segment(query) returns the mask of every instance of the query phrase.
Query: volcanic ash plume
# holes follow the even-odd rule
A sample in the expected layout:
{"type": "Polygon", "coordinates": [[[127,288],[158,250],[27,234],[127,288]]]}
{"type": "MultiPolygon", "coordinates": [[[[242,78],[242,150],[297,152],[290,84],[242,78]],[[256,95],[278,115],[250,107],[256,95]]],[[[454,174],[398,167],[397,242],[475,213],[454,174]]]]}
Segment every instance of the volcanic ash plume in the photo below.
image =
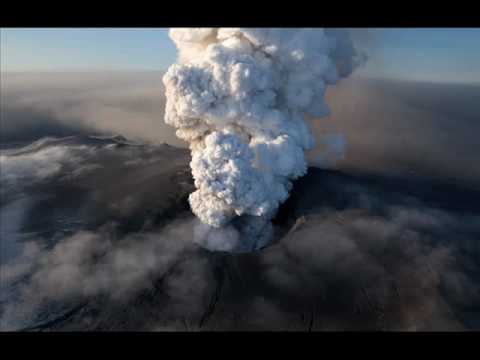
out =
{"type": "Polygon", "coordinates": [[[199,242],[210,249],[230,251],[246,251],[260,248],[269,241],[272,231],[270,222],[280,204],[286,200],[293,180],[304,175],[308,168],[303,152],[314,147],[314,139],[308,126],[304,121],[305,116],[319,118],[327,115],[329,111],[324,99],[326,87],[351,73],[360,58],[352,45],[348,32],[343,30],[293,29],[191,28],[170,30],[170,35],[179,50],[179,61],[171,66],[163,79],[167,98],[165,122],[177,129],[176,135],[189,143],[192,154],[191,168],[197,190],[189,196],[189,201],[193,212],[203,223],[197,232],[199,242]]]}

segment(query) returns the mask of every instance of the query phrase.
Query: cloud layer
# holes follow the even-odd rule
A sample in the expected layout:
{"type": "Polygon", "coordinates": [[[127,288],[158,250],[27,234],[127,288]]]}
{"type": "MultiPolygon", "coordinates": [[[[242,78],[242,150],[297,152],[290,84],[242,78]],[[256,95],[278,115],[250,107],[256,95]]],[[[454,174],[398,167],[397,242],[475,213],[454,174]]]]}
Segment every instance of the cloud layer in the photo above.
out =
{"type": "MultiPolygon", "coordinates": [[[[444,177],[449,177],[453,180],[477,183],[480,178],[480,168],[475,158],[480,149],[474,135],[479,131],[476,116],[480,102],[480,87],[472,85],[370,80],[351,77],[326,90],[326,102],[331,109],[331,114],[321,120],[309,121],[317,146],[307,153],[307,160],[310,165],[389,173],[444,177]],[[331,136],[346,146],[335,154],[327,150],[331,148],[326,144],[331,136]]],[[[189,144],[178,139],[173,128],[163,123],[165,100],[161,73],[115,73],[2,73],[1,93],[0,141],[4,143],[36,141],[45,136],[63,137],[77,134],[88,135],[95,133],[121,134],[129,139],[159,143],[165,142],[185,147],[189,144]]]]}
{"type": "Polygon", "coordinates": [[[77,134],[121,134],[131,139],[159,143],[167,142],[177,146],[183,144],[174,136],[174,132],[162,122],[165,105],[165,99],[161,72],[115,72],[53,73],[2,73],[1,91],[2,103],[1,115],[2,123],[1,141],[31,141],[46,136],[67,136],[77,134]]]}

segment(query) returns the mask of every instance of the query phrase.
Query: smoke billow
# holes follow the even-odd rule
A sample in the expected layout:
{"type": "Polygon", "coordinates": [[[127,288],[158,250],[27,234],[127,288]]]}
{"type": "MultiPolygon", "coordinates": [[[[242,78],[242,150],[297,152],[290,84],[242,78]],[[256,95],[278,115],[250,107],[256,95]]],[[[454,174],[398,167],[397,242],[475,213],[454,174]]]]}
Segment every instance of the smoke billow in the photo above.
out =
{"type": "MultiPolygon", "coordinates": [[[[15,302],[6,302],[1,318],[2,322],[0,329],[14,329],[34,322],[39,313],[48,311],[44,307],[54,300],[77,301],[104,294],[117,302],[131,297],[142,290],[153,287],[156,281],[163,276],[182,259],[182,255],[191,245],[189,234],[191,220],[177,220],[158,232],[132,234],[118,239],[108,225],[96,232],[80,231],[60,241],[51,249],[40,246],[38,240],[28,241],[18,261],[4,266],[3,280],[6,288],[22,278],[28,278],[28,282],[24,283],[20,286],[18,298],[15,302]]],[[[176,293],[170,289],[169,293],[176,293]]]]}
{"type": "Polygon", "coordinates": [[[229,251],[246,251],[260,248],[267,244],[272,234],[271,221],[279,205],[287,199],[291,188],[291,181],[306,174],[307,168],[304,152],[314,147],[314,137],[305,121],[305,117],[321,118],[329,114],[324,98],[327,86],[334,84],[342,77],[349,75],[364,58],[357,53],[346,30],[286,29],[198,28],[197,29],[172,29],[169,34],[179,49],[179,61],[170,67],[163,79],[167,98],[165,121],[177,129],[176,135],[189,143],[192,154],[191,168],[197,190],[189,196],[189,200],[192,210],[202,223],[197,240],[209,249],[229,251]]]}

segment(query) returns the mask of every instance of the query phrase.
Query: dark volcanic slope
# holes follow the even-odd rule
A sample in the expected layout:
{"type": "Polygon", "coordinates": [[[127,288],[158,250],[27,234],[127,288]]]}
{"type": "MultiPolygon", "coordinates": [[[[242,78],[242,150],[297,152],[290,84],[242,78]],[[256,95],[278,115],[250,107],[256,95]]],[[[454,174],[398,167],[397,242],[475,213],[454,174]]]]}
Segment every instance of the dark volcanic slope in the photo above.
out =
{"type": "Polygon", "coordinates": [[[27,194],[49,194],[29,209],[21,226],[22,231],[42,233],[26,243],[31,247],[17,261],[21,266],[8,265],[2,269],[4,287],[11,289],[16,301],[4,300],[2,322],[4,328],[21,328],[33,330],[308,330],[454,330],[480,328],[479,250],[480,218],[480,192],[426,179],[420,180],[343,173],[312,168],[306,176],[296,182],[290,198],[281,208],[275,221],[278,237],[273,245],[259,252],[247,254],[211,253],[191,243],[196,221],[188,209],[187,196],[193,187],[188,169],[189,153],[169,147],[141,148],[130,145],[116,145],[113,154],[102,150],[107,144],[101,144],[89,163],[99,163],[102,167],[86,172],[79,178],[64,178],[59,183],[50,181],[29,188],[27,194]],[[68,232],[48,231],[62,228],[61,221],[78,224],[68,232]],[[31,243],[50,244],[36,249],[31,243]]]}

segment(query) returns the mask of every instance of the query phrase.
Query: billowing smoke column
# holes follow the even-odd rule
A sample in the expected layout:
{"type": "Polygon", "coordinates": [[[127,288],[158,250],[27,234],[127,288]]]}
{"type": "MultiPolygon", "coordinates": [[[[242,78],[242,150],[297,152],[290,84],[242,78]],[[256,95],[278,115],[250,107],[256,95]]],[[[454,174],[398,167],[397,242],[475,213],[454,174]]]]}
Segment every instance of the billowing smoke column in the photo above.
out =
{"type": "Polygon", "coordinates": [[[272,232],[271,220],[280,204],[286,200],[293,180],[304,175],[307,169],[304,151],[314,147],[314,139],[303,117],[324,117],[329,111],[323,99],[327,85],[336,83],[340,77],[349,75],[359,59],[346,30],[303,29],[191,28],[170,30],[170,35],[179,50],[179,61],[171,66],[163,79],[167,98],[165,122],[177,128],[176,135],[189,143],[192,154],[191,167],[197,190],[188,197],[192,210],[202,223],[196,231],[196,240],[208,249],[228,251],[250,251],[263,247],[270,240],[272,232]]]}

